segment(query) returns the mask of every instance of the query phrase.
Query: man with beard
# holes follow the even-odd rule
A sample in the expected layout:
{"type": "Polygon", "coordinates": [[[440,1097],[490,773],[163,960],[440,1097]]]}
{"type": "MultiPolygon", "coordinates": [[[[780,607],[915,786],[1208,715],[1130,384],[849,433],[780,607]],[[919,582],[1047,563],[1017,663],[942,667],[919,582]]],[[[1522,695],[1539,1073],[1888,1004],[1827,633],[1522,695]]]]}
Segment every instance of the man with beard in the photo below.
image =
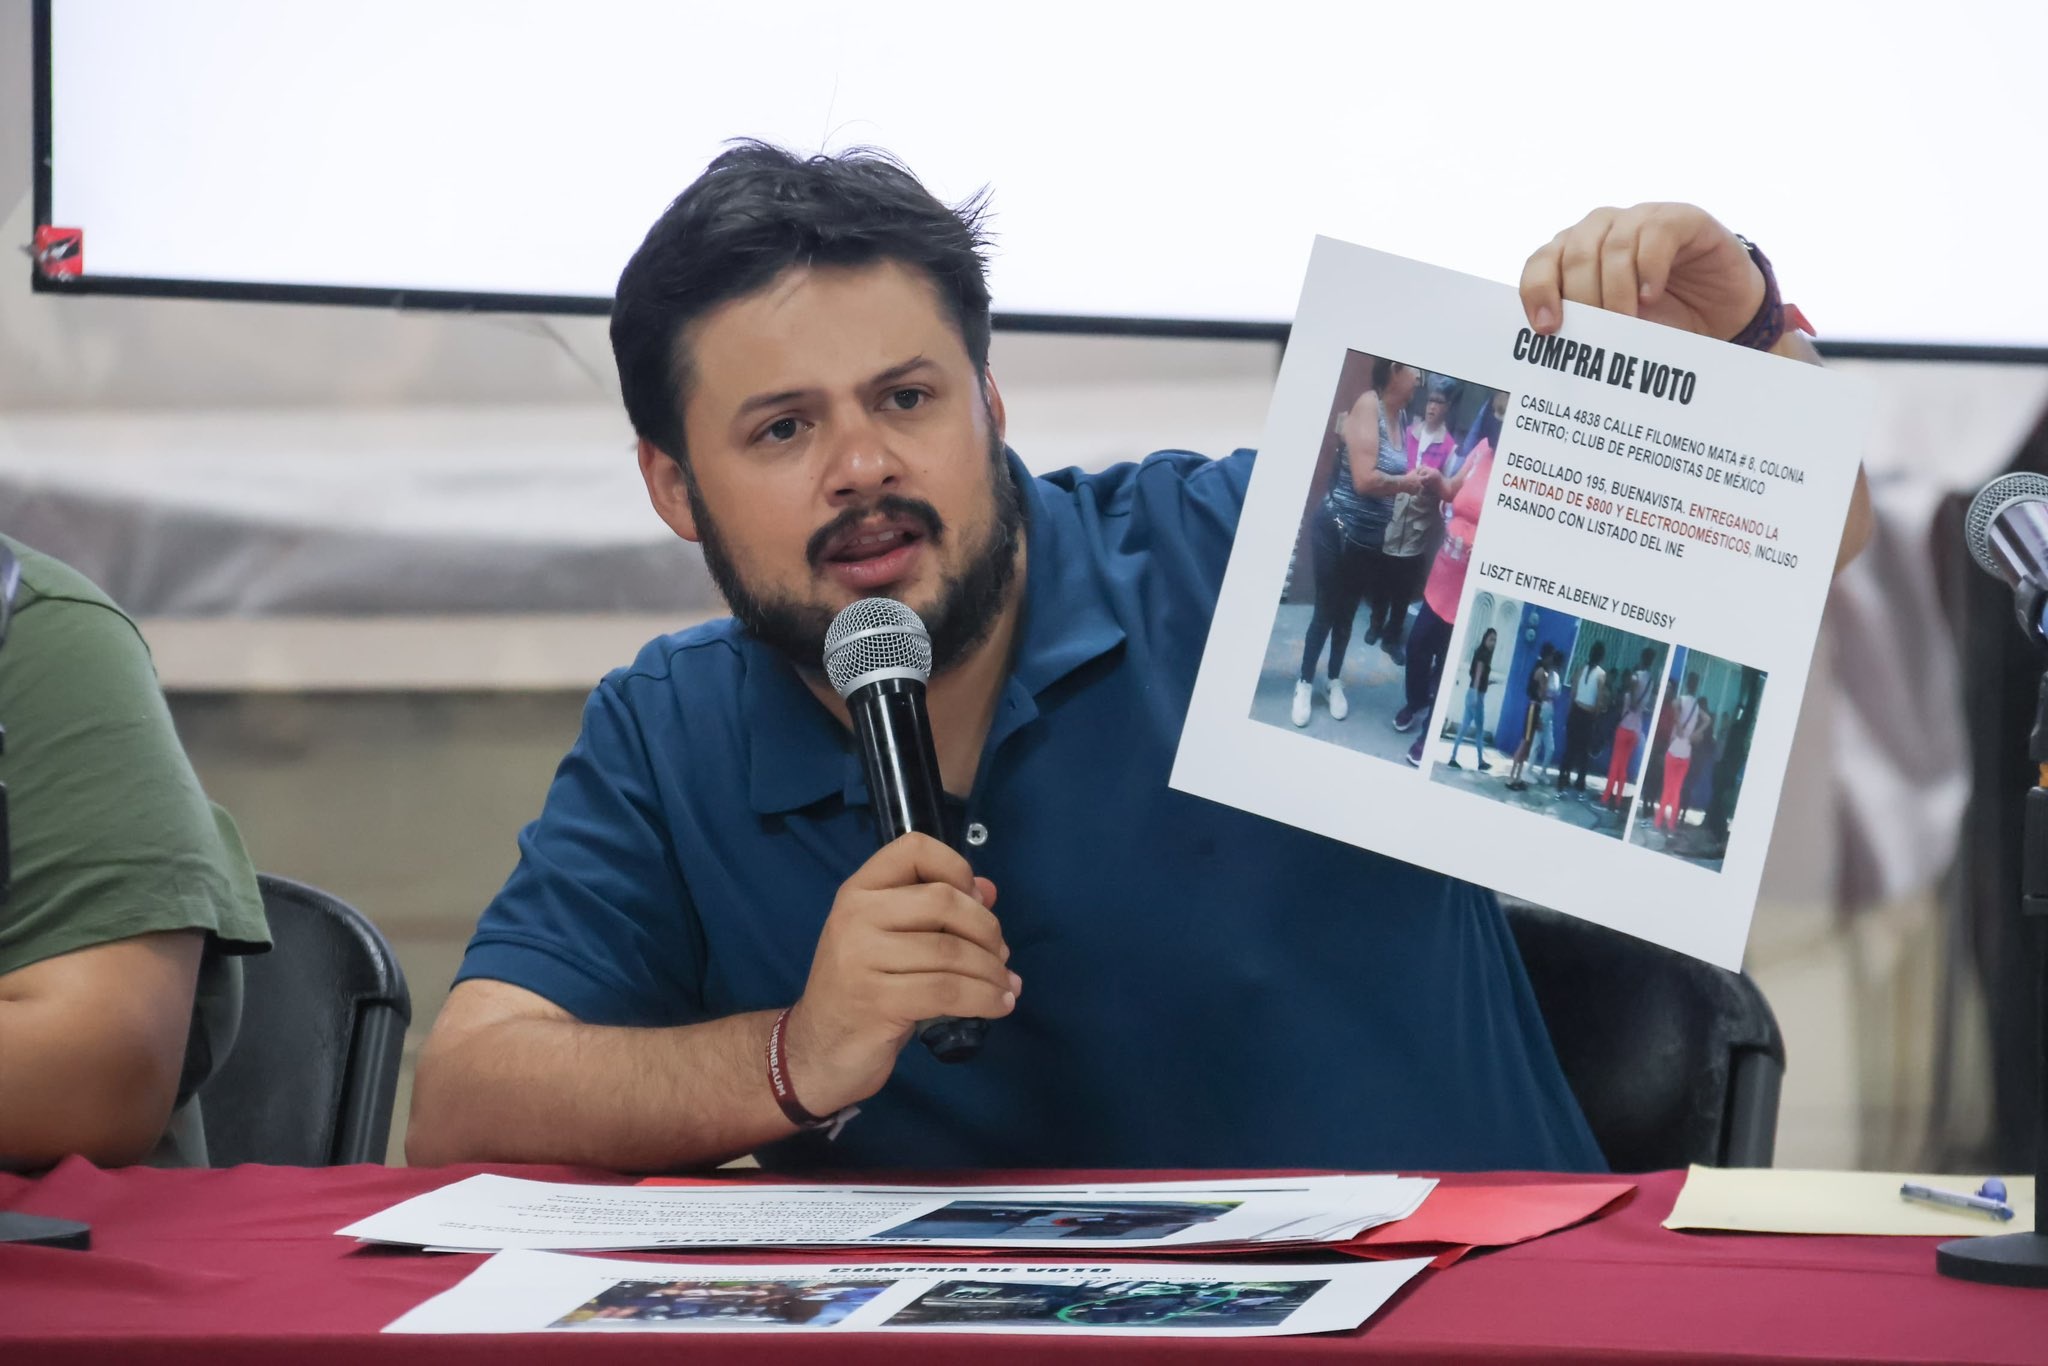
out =
{"type": "MultiPolygon", "coordinates": [[[[412,1162],[557,1161],[639,1170],[700,1166],[754,1151],[769,1165],[1597,1169],[1603,1162],[1560,1073],[1506,925],[1491,895],[1442,876],[1167,788],[1168,775],[1253,462],[1250,451],[1217,462],[1174,451],[1100,473],[1033,477],[1004,445],[1004,404],[987,364],[991,320],[976,208],[949,211],[902,168],[872,153],[801,159],[751,143],[725,153],[660,217],[621,276],[611,322],[614,351],[652,505],[681,537],[699,543],[734,617],[655,641],[598,686],[507,884],[485,913],[420,1062],[407,1147],[412,1162]],[[914,607],[934,637],[929,708],[958,848],[915,834],[874,852],[868,796],[844,707],[820,674],[823,631],[842,606],[877,593],[914,607]],[[978,1057],[952,1066],[906,1044],[917,1021],[945,1014],[996,1020],[978,1057]],[[768,1049],[779,1040],[785,1091],[771,1084],[768,1049]]],[[[1554,333],[1566,297],[1729,338],[1775,318],[1765,278],[1741,242],[1697,208],[1660,205],[1595,213],[1531,257],[1523,292],[1533,328],[1554,333]]]]}

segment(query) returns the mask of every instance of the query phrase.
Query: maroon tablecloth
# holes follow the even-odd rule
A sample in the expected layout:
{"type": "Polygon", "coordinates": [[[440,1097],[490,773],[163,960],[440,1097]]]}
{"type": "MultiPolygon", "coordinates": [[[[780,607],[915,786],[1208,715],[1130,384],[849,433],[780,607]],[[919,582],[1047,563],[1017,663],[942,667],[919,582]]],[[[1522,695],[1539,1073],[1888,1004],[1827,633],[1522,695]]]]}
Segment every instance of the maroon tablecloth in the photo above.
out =
{"type": "MultiPolygon", "coordinates": [[[[240,1168],[216,1171],[100,1170],[74,1160],[35,1180],[0,1176],[0,1208],[83,1219],[94,1226],[91,1253],[0,1245],[0,1363],[120,1362],[123,1366],[316,1366],[344,1362],[508,1366],[641,1360],[907,1362],[974,1359],[978,1366],[1045,1359],[1045,1338],[947,1335],[646,1335],[379,1336],[384,1324],[465,1276],[481,1258],[361,1248],[332,1231],[389,1204],[480,1169],[240,1168]]],[[[1932,1239],[1678,1234],[1661,1229],[1682,1177],[1666,1172],[1643,1177],[1636,1197],[1597,1220],[1520,1246],[1479,1254],[1419,1278],[1358,1333],[1239,1341],[1079,1337],[1058,1345],[1062,1363],[1261,1359],[1394,1362],[2048,1362],[2048,1293],[1951,1282],[1935,1274],[1932,1239]]],[[[559,1168],[493,1168],[542,1179],[605,1179],[559,1168]]],[[[1066,1179],[1071,1173],[982,1173],[987,1179],[1066,1179]]]]}

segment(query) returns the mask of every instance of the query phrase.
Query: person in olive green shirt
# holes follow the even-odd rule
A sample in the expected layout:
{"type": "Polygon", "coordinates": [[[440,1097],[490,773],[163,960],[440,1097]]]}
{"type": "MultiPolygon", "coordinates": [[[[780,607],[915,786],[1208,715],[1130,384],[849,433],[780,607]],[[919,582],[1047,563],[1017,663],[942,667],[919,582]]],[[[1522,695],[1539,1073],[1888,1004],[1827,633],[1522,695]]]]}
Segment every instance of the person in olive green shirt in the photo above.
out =
{"type": "Polygon", "coordinates": [[[0,1169],[33,1169],[75,1153],[107,1166],[146,1160],[167,1165],[205,1165],[207,1155],[195,1091],[228,1052],[239,1015],[240,967],[233,955],[265,948],[269,940],[255,874],[231,820],[204,795],[179,742],[144,641],[131,620],[89,580],[61,563],[0,535],[0,548],[19,559],[20,581],[0,659],[0,783],[6,784],[12,875],[0,912],[0,1169]]]}

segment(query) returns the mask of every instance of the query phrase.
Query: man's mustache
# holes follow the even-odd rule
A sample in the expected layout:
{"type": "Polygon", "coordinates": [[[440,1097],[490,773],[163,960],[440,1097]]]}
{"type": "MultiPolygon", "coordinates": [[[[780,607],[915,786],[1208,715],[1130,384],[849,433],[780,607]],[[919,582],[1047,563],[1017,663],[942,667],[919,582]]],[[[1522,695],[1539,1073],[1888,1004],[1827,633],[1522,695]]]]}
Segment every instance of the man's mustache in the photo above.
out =
{"type": "Polygon", "coordinates": [[[945,531],[943,520],[932,505],[924,500],[890,494],[870,505],[845,508],[831,521],[816,531],[806,544],[806,562],[815,570],[820,566],[827,548],[835,539],[860,523],[878,515],[890,519],[916,522],[926,539],[936,544],[942,541],[945,531]]]}

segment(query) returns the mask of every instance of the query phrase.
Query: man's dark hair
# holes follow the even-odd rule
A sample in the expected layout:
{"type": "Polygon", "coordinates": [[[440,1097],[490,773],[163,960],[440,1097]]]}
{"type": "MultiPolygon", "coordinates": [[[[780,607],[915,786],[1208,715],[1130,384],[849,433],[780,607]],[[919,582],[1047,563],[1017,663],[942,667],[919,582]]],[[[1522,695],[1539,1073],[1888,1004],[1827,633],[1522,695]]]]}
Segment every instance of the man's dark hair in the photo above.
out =
{"type": "Polygon", "coordinates": [[[883,153],[868,148],[805,158],[751,139],[727,149],[663,212],[623,270],[616,289],[609,330],[627,412],[637,434],[682,463],[686,457],[682,415],[691,361],[683,340],[688,325],[721,304],[761,289],[792,266],[855,267],[895,260],[926,275],[952,318],[978,375],[986,366],[990,336],[990,296],[985,277],[984,200],[978,196],[953,210],[939,201],[902,165],[883,153]]]}

